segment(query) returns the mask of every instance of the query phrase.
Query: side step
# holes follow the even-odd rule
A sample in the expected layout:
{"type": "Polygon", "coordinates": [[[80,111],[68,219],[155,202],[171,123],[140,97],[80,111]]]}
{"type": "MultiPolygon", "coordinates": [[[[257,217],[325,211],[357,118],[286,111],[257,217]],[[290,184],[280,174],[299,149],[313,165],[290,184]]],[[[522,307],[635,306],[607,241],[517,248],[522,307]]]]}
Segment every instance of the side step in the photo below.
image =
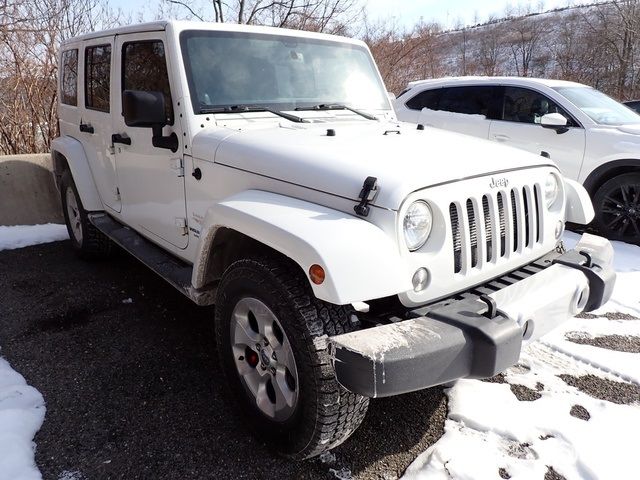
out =
{"type": "Polygon", "coordinates": [[[191,280],[193,267],[183,262],[162,249],[133,230],[116,221],[106,214],[102,213],[88,214],[89,221],[99,230],[121,247],[139,260],[189,298],[193,299],[191,284],[191,280]]]}

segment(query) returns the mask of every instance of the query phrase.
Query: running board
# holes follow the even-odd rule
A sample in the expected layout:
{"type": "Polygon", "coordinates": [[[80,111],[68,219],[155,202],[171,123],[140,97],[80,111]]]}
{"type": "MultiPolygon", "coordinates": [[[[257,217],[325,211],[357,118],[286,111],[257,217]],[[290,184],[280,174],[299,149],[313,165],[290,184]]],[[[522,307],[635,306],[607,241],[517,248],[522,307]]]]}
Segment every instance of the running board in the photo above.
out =
{"type": "Polygon", "coordinates": [[[208,302],[200,302],[202,295],[197,295],[191,285],[193,267],[183,262],[145,238],[130,228],[118,222],[106,214],[102,213],[88,214],[89,221],[101,232],[160,276],[186,296],[200,304],[207,304],[208,302]]]}

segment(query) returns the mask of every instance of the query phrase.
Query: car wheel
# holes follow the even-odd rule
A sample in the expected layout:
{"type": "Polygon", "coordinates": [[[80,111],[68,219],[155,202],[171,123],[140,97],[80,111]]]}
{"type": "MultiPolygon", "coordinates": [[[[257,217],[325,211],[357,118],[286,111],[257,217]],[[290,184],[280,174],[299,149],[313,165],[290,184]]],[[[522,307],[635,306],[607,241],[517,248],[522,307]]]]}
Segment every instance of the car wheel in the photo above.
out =
{"type": "Polygon", "coordinates": [[[234,262],[224,273],[218,289],[215,315],[217,348],[228,386],[242,417],[266,445],[281,455],[296,459],[313,457],[340,444],[350,436],[361,423],[366,413],[369,399],[346,390],[337,382],[325,337],[352,331],[350,307],[332,305],[315,298],[306,279],[296,265],[290,265],[286,259],[262,259],[245,259],[234,262]]]}
{"type": "Polygon", "coordinates": [[[106,257],[111,253],[112,245],[111,241],[101,232],[88,221],[87,213],[84,209],[76,187],[70,172],[68,170],[63,173],[61,180],[61,199],[65,221],[70,238],[72,246],[79,255],[85,258],[93,258],[106,257]]]}
{"type": "Polygon", "coordinates": [[[595,225],[599,232],[611,239],[635,243],[640,243],[640,173],[630,173],[615,177],[607,181],[598,189],[594,198],[595,220],[595,225]]]}

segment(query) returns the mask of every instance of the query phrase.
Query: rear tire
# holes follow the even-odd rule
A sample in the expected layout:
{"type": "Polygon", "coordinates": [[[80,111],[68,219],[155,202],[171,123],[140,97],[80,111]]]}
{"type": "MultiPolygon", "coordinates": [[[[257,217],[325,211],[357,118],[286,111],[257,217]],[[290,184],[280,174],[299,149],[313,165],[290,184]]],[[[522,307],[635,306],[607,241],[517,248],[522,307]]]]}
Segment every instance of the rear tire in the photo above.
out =
{"type": "Polygon", "coordinates": [[[112,242],[101,232],[89,222],[87,213],[84,209],[75,184],[69,170],[66,170],[63,174],[61,180],[61,199],[65,221],[73,249],[83,258],[92,259],[108,257],[111,253],[112,249],[112,242]]]}
{"type": "Polygon", "coordinates": [[[594,224],[599,233],[610,239],[634,243],[640,243],[640,173],[629,173],[610,178],[597,191],[593,199],[595,214],[594,224]]]}
{"type": "Polygon", "coordinates": [[[215,316],[217,347],[229,389],[242,416],[257,435],[271,449],[284,456],[295,459],[303,459],[316,456],[342,443],[357,429],[366,414],[369,399],[346,390],[337,382],[327,346],[326,335],[335,335],[353,330],[350,317],[352,311],[349,307],[333,305],[315,298],[307,281],[298,267],[285,259],[266,258],[262,259],[245,259],[234,262],[224,273],[218,291],[215,316]],[[290,398],[290,405],[277,402],[279,398],[290,398]]]}

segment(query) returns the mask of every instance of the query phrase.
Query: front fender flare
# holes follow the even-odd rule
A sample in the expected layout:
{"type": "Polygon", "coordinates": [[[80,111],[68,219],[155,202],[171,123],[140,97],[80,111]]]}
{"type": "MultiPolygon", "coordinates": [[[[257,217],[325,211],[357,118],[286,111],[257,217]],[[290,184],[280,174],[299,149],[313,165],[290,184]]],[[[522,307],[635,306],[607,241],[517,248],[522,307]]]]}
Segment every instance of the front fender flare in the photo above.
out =
{"type": "Polygon", "coordinates": [[[394,295],[412,288],[411,280],[397,246],[380,228],[364,220],[342,212],[297,199],[263,191],[248,190],[228,198],[210,207],[202,223],[201,238],[194,265],[192,283],[195,288],[203,288],[205,281],[207,262],[217,230],[221,228],[230,228],[268,246],[295,261],[307,275],[311,265],[318,264],[325,268],[326,278],[322,285],[310,284],[316,297],[328,302],[341,305],[394,295]]]}
{"type": "Polygon", "coordinates": [[[88,160],[82,145],[79,141],[69,136],[63,136],[53,140],[51,146],[51,151],[53,163],[55,166],[55,154],[58,153],[65,157],[73,178],[84,209],[88,211],[102,211],[104,208],[95,184],[88,160]]]}

